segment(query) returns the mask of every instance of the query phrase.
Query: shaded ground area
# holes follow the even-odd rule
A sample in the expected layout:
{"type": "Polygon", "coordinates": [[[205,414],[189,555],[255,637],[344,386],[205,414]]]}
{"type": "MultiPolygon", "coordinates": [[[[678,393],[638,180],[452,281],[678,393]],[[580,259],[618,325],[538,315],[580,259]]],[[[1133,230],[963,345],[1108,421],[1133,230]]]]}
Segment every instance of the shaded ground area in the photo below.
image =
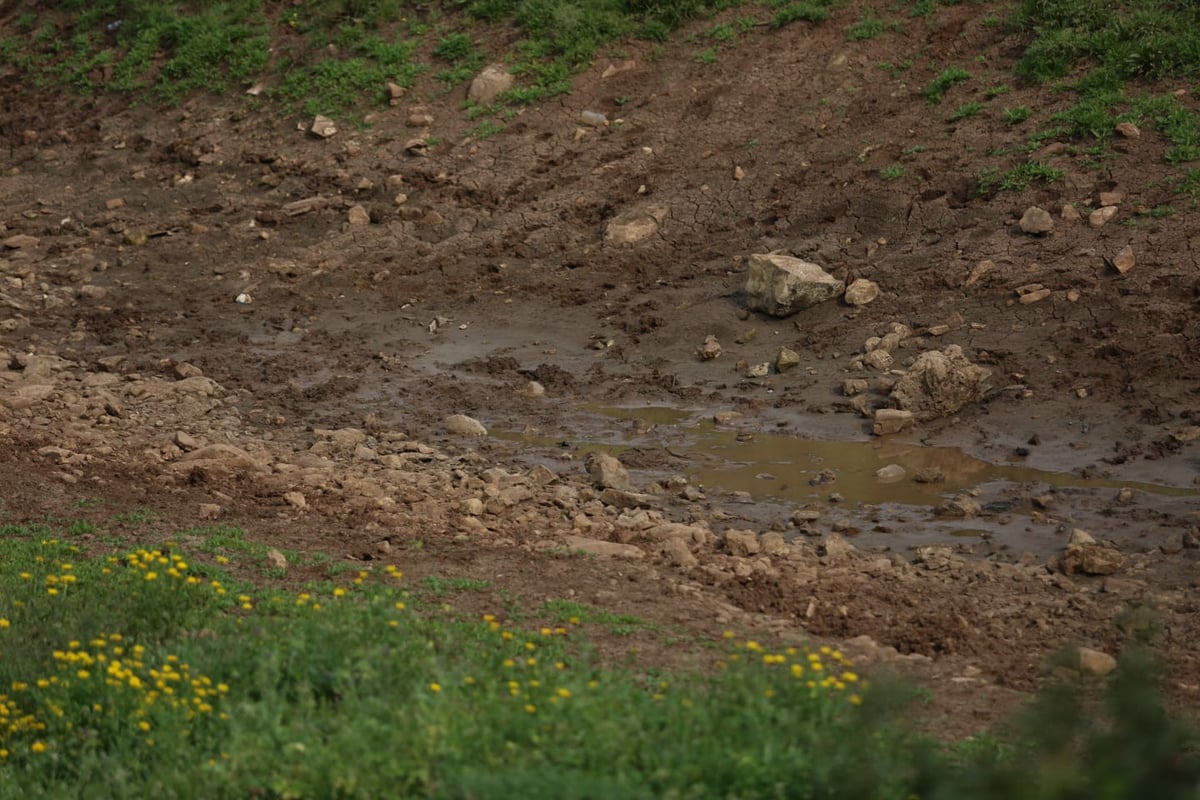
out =
{"type": "MultiPolygon", "coordinates": [[[[654,51],[636,41],[579,77],[571,96],[523,111],[501,134],[472,140],[456,93],[413,92],[434,122],[414,129],[404,102],[324,140],[305,133],[310,120],[229,100],[198,98],[167,111],[6,87],[0,93],[0,140],[5,166],[0,197],[2,492],[9,521],[81,515],[80,499],[154,509],[165,524],[145,536],[228,523],[275,547],[370,562],[394,560],[410,575],[453,575],[489,581],[494,594],[462,601],[574,599],[647,620],[683,640],[702,641],[732,627],[778,637],[834,637],[865,662],[896,661],[937,683],[944,732],[969,732],[1037,683],[1046,655],[1074,643],[1116,654],[1143,618],[1128,608],[1153,605],[1173,695],[1193,703],[1200,636],[1195,617],[1197,433],[1196,211],[1177,195],[1155,134],[1117,140],[1100,165],[1082,147],[1051,141],[1036,156],[1064,172],[1062,181],[1013,193],[981,194],[976,176],[1030,132],[998,121],[1005,105],[1030,105],[1042,123],[1067,101],[1049,88],[1016,87],[1001,102],[986,89],[1009,81],[1020,43],[970,5],[947,7],[907,33],[851,43],[838,24],[755,31],[705,64],[685,40],[654,51]],[[912,332],[894,351],[897,370],[921,352],[954,344],[996,376],[989,400],[900,437],[905,444],[957,448],[985,465],[953,490],[977,493],[980,511],[950,524],[932,510],[950,489],[919,505],[832,502],[835,483],[792,496],[765,477],[747,489],[713,483],[731,453],[701,442],[694,420],[736,410],[726,429],[735,442],[776,435],[834,443],[868,441],[868,426],[840,389],[848,377],[868,381],[868,406],[884,405],[887,371],[861,366],[864,341],[901,323],[912,332]],[[819,263],[838,277],[875,280],[883,294],[866,307],[827,303],[781,321],[745,311],[746,256],[778,249],[819,263]],[[1079,526],[1124,557],[1109,575],[1068,574],[1046,566],[1079,526]],[[582,464],[593,445],[606,445],[632,472],[632,486],[597,486],[582,464]],[[934,107],[919,91],[944,64],[973,58],[973,78],[934,107]],[[796,370],[750,379],[748,366],[773,361],[782,345],[801,354],[796,370]],[[1032,237],[1016,224],[1030,204],[1053,210],[1054,231],[1032,237]],[[452,412],[480,419],[488,437],[451,436],[443,421],[452,412]],[[602,408],[686,408],[686,426],[673,415],[600,413],[602,408]],[[1086,221],[1104,192],[1119,211],[1102,227],[1086,221]],[[695,351],[710,334],[724,345],[720,358],[702,362],[695,351]],[[984,113],[949,122],[954,106],[981,101],[984,113]],[[1110,263],[1128,245],[1138,262],[1124,274],[1110,263]],[[609,126],[581,125],[583,110],[607,113],[609,126]],[[1041,471],[997,474],[995,464],[1041,471]],[[748,547],[729,530],[755,533],[748,547]],[[1147,213],[1174,203],[1173,217],[1147,213]]],[[[637,635],[605,644],[651,663],[678,658],[670,637],[637,635]]],[[[835,468],[844,487],[856,468],[835,468]]]]}

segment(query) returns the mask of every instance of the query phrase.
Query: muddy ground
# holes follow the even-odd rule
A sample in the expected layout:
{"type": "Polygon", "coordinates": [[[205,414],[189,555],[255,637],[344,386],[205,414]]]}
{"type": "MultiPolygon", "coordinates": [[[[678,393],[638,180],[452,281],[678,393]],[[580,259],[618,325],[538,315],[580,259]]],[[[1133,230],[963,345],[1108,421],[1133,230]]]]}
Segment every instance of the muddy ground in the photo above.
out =
{"type": "MultiPolygon", "coordinates": [[[[976,730],[1040,683],[1048,654],[1078,644],[1117,655],[1144,605],[1155,607],[1171,696],[1192,706],[1200,652],[1197,606],[1198,340],[1197,212],[1173,192],[1158,134],[1114,138],[1100,163],[1077,142],[1049,143],[1037,156],[1066,174],[1050,186],[983,196],[975,173],[1020,162],[993,152],[1016,145],[1070,100],[1069,93],[1016,85],[1011,69],[1022,42],[966,3],[877,40],[847,42],[844,23],[753,30],[711,64],[696,59],[697,45],[628,43],[578,78],[572,95],[522,111],[499,135],[473,140],[461,109],[465,86],[445,96],[431,83],[324,140],[305,131],[312,120],[240,97],[196,98],[173,110],[38,92],[6,80],[0,90],[0,272],[0,447],[5,519],[75,518],[104,509],[154,508],[159,525],[129,531],[151,539],[202,525],[231,524],[273,547],[491,581],[494,594],[461,599],[484,607],[502,597],[578,599],[704,640],[727,628],[783,639],[829,637],[866,662],[896,662],[936,686],[933,727],[948,735],[976,730]],[[844,379],[889,377],[854,363],[866,340],[900,323],[913,332],[895,351],[897,371],[922,351],[956,345],[995,376],[987,400],[881,443],[841,390],[844,379]],[[773,250],[812,259],[840,278],[875,280],[883,293],[866,307],[830,302],[780,320],[745,310],[746,257],[773,250]],[[1067,574],[1054,562],[1077,527],[1120,551],[1122,564],[1109,575],[1067,574]],[[597,447],[620,458],[633,476],[630,489],[595,487],[583,463],[597,447]],[[944,468],[946,484],[879,486],[873,471],[890,462],[944,468]],[[934,107],[919,91],[945,64],[968,63],[975,77],[934,107]],[[748,366],[773,360],[782,345],[801,354],[795,370],[748,379],[748,366]],[[971,519],[945,519],[934,506],[967,491],[983,506],[971,519]],[[1016,223],[1031,204],[1053,212],[1053,232],[1026,235],[1016,223]],[[490,431],[479,438],[448,433],[446,415],[469,414],[490,431]],[[1087,223],[1103,192],[1116,192],[1117,217],[1098,228],[1087,223]],[[1036,108],[1024,127],[1002,122],[1003,106],[1036,108]],[[984,100],[985,113],[949,123],[953,108],[984,100]],[[1051,291],[1039,302],[1021,303],[1017,289],[1036,283],[1051,291]],[[1122,275],[1110,260],[1129,245],[1137,265],[1122,275]],[[708,334],[723,345],[719,359],[696,356],[708,334]],[[583,110],[606,113],[609,126],[580,124],[583,110]],[[807,484],[824,467],[839,478],[824,487],[807,484]],[[1004,82],[1014,91],[993,101],[983,91],[1004,82]],[[1178,213],[1157,220],[1144,211],[1170,204],[1178,213]],[[879,170],[896,163],[905,175],[887,182],[879,170]]],[[[653,662],[679,659],[678,646],[616,637],[605,646],[653,662]]]]}

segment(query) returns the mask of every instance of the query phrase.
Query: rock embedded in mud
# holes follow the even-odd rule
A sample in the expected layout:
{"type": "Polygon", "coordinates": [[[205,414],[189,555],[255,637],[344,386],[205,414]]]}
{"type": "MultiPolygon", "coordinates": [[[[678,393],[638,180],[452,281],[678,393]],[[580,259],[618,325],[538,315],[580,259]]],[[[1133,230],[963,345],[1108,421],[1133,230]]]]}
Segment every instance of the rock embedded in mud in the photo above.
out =
{"type": "Polygon", "coordinates": [[[488,432],[485,426],[477,420],[471,417],[460,414],[454,414],[445,418],[444,423],[448,432],[455,435],[464,436],[486,436],[488,432]]]}
{"type": "Polygon", "coordinates": [[[917,471],[913,478],[914,482],[925,484],[939,483],[945,481],[946,477],[944,472],[941,468],[934,466],[924,467],[917,471]]]}
{"type": "Polygon", "coordinates": [[[1078,572],[1087,575],[1112,575],[1126,566],[1126,558],[1115,547],[1094,542],[1089,543],[1069,544],[1059,560],[1059,566],[1065,574],[1072,575],[1078,572]]]}
{"type": "Polygon", "coordinates": [[[634,489],[628,472],[618,459],[605,453],[591,453],[586,457],[585,464],[589,477],[596,488],[604,489],[609,488],[625,491],[634,489]]]}
{"type": "Polygon", "coordinates": [[[1102,227],[1116,215],[1118,210],[1117,206],[1113,205],[1109,205],[1097,209],[1089,214],[1088,221],[1091,228],[1098,228],[1102,227]]]}
{"type": "Polygon", "coordinates": [[[605,238],[608,243],[619,245],[640,242],[656,234],[669,212],[668,206],[661,204],[653,204],[633,209],[612,219],[606,229],[605,238]]]}
{"type": "Polygon", "coordinates": [[[798,366],[801,362],[800,354],[788,347],[781,347],[776,357],[775,364],[776,372],[783,373],[798,366]]]}
{"type": "Polygon", "coordinates": [[[712,335],[707,335],[702,344],[697,350],[697,354],[701,361],[706,361],[716,359],[722,354],[722,348],[717,338],[712,335]]]}
{"type": "Polygon", "coordinates": [[[698,559],[692,552],[685,541],[680,538],[668,538],[662,542],[661,551],[666,560],[678,567],[686,569],[698,565],[698,559]]]}
{"type": "Polygon", "coordinates": [[[1136,258],[1132,246],[1127,245],[1118,252],[1111,261],[1112,265],[1120,274],[1124,274],[1133,269],[1136,264],[1136,258]]]}
{"type": "Polygon", "coordinates": [[[911,411],[916,421],[925,421],[951,415],[973,402],[982,400],[990,388],[991,371],[968,361],[959,345],[952,345],[943,351],[927,351],[919,355],[911,368],[899,379],[890,396],[901,410],[911,411]]]}
{"type": "Polygon", "coordinates": [[[934,509],[934,513],[939,516],[965,519],[975,517],[982,513],[982,507],[979,502],[969,495],[963,494],[945,501],[934,509]]]}
{"type": "Polygon", "coordinates": [[[1101,651],[1085,647],[1079,647],[1076,652],[1078,669],[1082,672],[1098,676],[1105,676],[1117,668],[1117,662],[1115,658],[1101,651]]]}
{"type": "Polygon", "coordinates": [[[823,302],[835,299],[845,292],[845,284],[827,273],[819,265],[783,254],[753,254],[749,260],[749,273],[745,290],[747,306],[751,309],[779,317],[786,317],[823,302]]]}
{"type": "Polygon", "coordinates": [[[11,249],[23,249],[36,247],[40,241],[37,237],[29,235],[18,234],[8,237],[3,240],[4,247],[11,249]]]}
{"type": "Polygon", "coordinates": [[[347,220],[350,225],[357,226],[369,225],[371,221],[369,213],[361,204],[355,204],[349,208],[347,220]]]}
{"type": "Polygon", "coordinates": [[[338,132],[336,125],[332,119],[322,115],[317,115],[310,127],[310,132],[319,137],[325,139],[332,137],[338,132]]]}
{"type": "Polygon", "coordinates": [[[877,299],[880,294],[880,287],[876,282],[860,278],[850,283],[846,288],[843,298],[846,303],[852,306],[862,306],[870,303],[877,299]]]}
{"type": "Polygon", "coordinates": [[[1025,211],[1020,220],[1019,226],[1023,232],[1033,235],[1043,235],[1052,231],[1054,227],[1054,220],[1049,212],[1037,206],[1031,206],[1025,211]]]}
{"type": "Polygon", "coordinates": [[[1131,122],[1121,122],[1115,126],[1115,131],[1123,137],[1129,139],[1135,139],[1140,137],[1140,130],[1137,125],[1131,122]]]}
{"type": "Polygon", "coordinates": [[[904,468],[897,464],[890,464],[875,471],[876,478],[882,482],[895,482],[901,480],[906,476],[906,472],[904,468]]]}
{"type": "Polygon", "coordinates": [[[500,94],[511,88],[514,82],[514,76],[500,64],[491,64],[484,68],[472,81],[468,90],[468,99],[479,105],[487,105],[493,103],[500,94]]]}
{"type": "Polygon", "coordinates": [[[634,545],[605,541],[574,535],[568,535],[564,537],[566,545],[569,549],[600,556],[633,560],[645,558],[645,551],[634,545]]]}
{"type": "Polygon", "coordinates": [[[755,532],[747,530],[729,530],[724,535],[723,541],[725,549],[730,555],[744,557],[757,554],[761,548],[758,536],[755,532]]]}
{"type": "Polygon", "coordinates": [[[873,435],[888,435],[900,432],[912,428],[914,421],[914,415],[911,411],[899,409],[876,409],[872,430],[873,435]]]}

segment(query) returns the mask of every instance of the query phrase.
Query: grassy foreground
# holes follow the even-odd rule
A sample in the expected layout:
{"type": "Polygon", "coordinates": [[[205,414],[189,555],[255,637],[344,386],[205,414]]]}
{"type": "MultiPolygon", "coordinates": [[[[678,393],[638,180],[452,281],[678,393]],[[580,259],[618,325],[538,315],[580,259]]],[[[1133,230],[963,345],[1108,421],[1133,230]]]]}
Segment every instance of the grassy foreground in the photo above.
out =
{"type": "Polygon", "coordinates": [[[72,540],[90,524],[59,527],[10,525],[0,530],[0,797],[535,798],[948,798],[1199,797],[1200,766],[1192,734],[1162,713],[1149,666],[1127,659],[1112,684],[1106,715],[1094,720],[1066,686],[1050,691],[1034,706],[1032,734],[938,746],[896,724],[895,692],[870,687],[841,653],[828,647],[777,649],[731,638],[700,647],[694,671],[637,673],[603,664],[589,653],[586,606],[551,602],[534,614],[463,616],[444,602],[451,579],[410,587],[395,566],[348,572],[292,592],[235,583],[225,571],[248,552],[238,531],[222,529],[183,531],[175,539],[200,543],[191,554],[165,538],[160,546],[84,552],[72,540]]]}

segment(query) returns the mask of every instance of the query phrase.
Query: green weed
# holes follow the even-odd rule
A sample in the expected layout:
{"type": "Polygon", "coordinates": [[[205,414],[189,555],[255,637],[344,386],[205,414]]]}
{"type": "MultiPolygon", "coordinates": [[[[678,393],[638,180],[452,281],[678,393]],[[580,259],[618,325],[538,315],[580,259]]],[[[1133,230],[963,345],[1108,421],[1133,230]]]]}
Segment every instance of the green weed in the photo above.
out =
{"type": "Polygon", "coordinates": [[[1018,106],[1004,109],[1004,119],[1008,124],[1013,125],[1026,121],[1032,115],[1032,110],[1027,106],[1018,106]]]}
{"type": "Polygon", "coordinates": [[[939,103],[947,91],[954,86],[969,80],[973,76],[967,70],[956,67],[951,67],[943,70],[924,88],[923,92],[930,103],[939,103]]]}
{"type": "Polygon", "coordinates": [[[906,174],[906,170],[904,166],[900,164],[893,164],[879,169],[879,176],[884,180],[889,182],[900,179],[906,174]]]}
{"type": "Polygon", "coordinates": [[[847,38],[852,41],[870,40],[886,32],[898,32],[903,30],[903,25],[896,21],[887,21],[865,13],[862,18],[848,29],[847,38]]]}
{"type": "Polygon", "coordinates": [[[950,116],[950,121],[959,121],[976,115],[982,110],[983,106],[980,102],[975,101],[963,105],[957,108],[950,116]]]}

